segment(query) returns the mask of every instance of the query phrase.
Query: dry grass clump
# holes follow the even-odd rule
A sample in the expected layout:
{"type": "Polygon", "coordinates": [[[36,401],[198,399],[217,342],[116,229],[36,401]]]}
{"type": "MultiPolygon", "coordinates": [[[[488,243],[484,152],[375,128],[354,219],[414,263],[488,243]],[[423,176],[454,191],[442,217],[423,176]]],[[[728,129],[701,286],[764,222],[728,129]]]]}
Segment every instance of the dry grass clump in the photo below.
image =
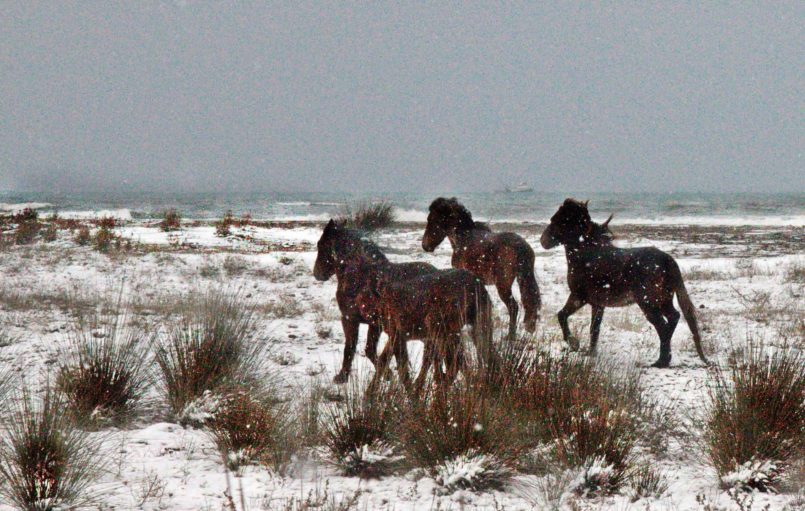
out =
{"type": "Polygon", "coordinates": [[[374,231],[384,229],[390,227],[395,220],[396,216],[393,204],[389,201],[384,200],[376,202],[360,202],[354,210],[350,206],[346,206],[344,215],[340,218],[348,227],[366,231],[374,231]]]}
{"type": "Polygon", "coordinates": [[[253,463],[262,463],[281,473],[289,461],[296,441],[289,406],[279,400],[276,392],[269,385],[260,388],[241,386],[222,390],[220,403],[212,418],[207,422],[207,426],[229,469],[236,470],[245,465],[253,463]]]}
{"type": "Polygon", "coordinates": [[[499,398],[509,404],[511,413],[517,415],[526,442],[539,453],[538,459],[532,460],[532,468],[538,472],[543,472],[556,463],[560,468],[582,469],[585,483],[590,483],[581,493],[610,493],[616,491],[627,482],[633,458],[633,453],[641,428],[641,416],[646,405],[640,399],[638,372],[607,367],[594,359],[566,353],[558,356],[537,349],[529,339],[525,338],[504,345],[499,368],[495,369],[488,386],[499,389],[499,398]]]}
{"type": "Polygon", "coordinates": [[[174,208],[170,208],[163,213],[162,218],[159,224],[159,227],[162,231],[167,232],[179,230],[181,227],[181,216],[178,210],[174,208]]]}
{"type": "Polygon", "coordinates": [[[805,451],[805,358],[800,350],[790,347],[772,348],[760,343],[750,341],[744,349],[734,355],[728,368],[716,372],[709,393],[709,401],[704,421],[704,438],[710,458],[725,486],[771,491],[776,488],[787,466],[805,451]]]}
{"type": "Polygon", "coordinates": [[[231,235],[231,229],[232,225],[234,225],[236,221],[233,214],[231,210],[226,211],[221,220],[215,224],[216,232],[216,236],[222,237],[226,237],[231,235]]]}
{"type": "Polygon", "coordinates": [[[14,233],[13,239],[15,244],[22,245],[33,243],[42,228],[42,224],[38,221],[38,215],[37,211],[29,208],[26,208],[20,212],[11,215],[11,222],[18,225],[14,233]]]}
{"type": "Polygon", "coordinates": [[[112,230],[104,225],[99,228],[93,239],[93,248],[100,252],[108,252],[117,238],[112,230]]]}
{"type": "Polygon", "coordinates": [[[77,244],[81,246],[85,246],[89,244],[92,240],[90,231],[88,226],[83,225],[79,228],[76,234],[74,239],[77,244]]]}
{"type": "Polygon", "coordinates": [[[0,446],[0,494],[6,502],[24,510],[45,511],[78,507],[88,503],[93,499],[87,490],[104,468],[99,443],[91,440],[71,422],[63,396],[48,388],[40,399],[35,399],[24,390],[11,402],[10,409],[4,412],[3,424],[5,429],[0,446]]]}
{"type": "Polygon", "coordinates": [[[503,487],[514,473],[526,446],[519,431],[519,425],[507,402],[490,395],[482,380],[475,375],[470,375],[466,380],[458,382],[451,386],[440,387],[427,391],[421,400],[414,402],[405,413],[400,432],[402,448],[408,463],[425,469],[446,492],[462,489],[480,490],[503,487]]]}
{"type": "Polygon", "coordinates": [[[165,394],[173,413],[182,421],[201,422],[192,417],[198,414],[203,418],[205,407],[218,399],[217,393],[220,388],[244,384],[249,386],[259,377],[264,358],[263,347],[253,337],[255,326],[252,313],[253,307],[240,294],[210,289],[197,299],[189,301],[177,325],[169,330],[165,336],[156,343],[155,356],[165,394]]]}
{"type": "Polygon", "coordinates": [[[325,413],[324,425],[324,436],[326,445],[335,464],[341,468],[345,475],[367,478],[384,476],[389,473],[398,465],[400,460],[395,443],[394,434],[404,406],[404,393],[395,383],[383,383],[370,387],[354,379],[347,389],[343,402],[330,405],[325,413]]]}
{"type": "Polygon", "coordinates": [[[149,382],[149,377],[146,365],[148,358],[150,339],[146,333],[127,325],[127,315],[114,312],[110,316],[95,318],[91,321],[80,321],[70,335],[71,352],[62,357],[59,368],[57,383],[76,419],[83,425],[95,425],[107,422],[122,423],[131,417],[149,382]]]}
{"type": "Polygon", "coordinates": [[[805,262],[799,261],[794,261],[789,264],[786,268],[784,275],[784,281],[791,283],[805,283],[805,262]]]}

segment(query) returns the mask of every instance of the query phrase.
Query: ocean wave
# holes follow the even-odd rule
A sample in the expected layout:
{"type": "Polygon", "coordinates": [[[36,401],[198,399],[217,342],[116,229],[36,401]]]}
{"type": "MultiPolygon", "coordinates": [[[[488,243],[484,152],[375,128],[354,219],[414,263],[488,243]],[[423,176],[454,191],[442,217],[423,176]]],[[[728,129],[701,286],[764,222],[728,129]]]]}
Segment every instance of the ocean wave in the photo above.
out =
{"type": "Polygon", "coordinates": [[[60,217],[68,219],[85,220],[107,218],[113,218],[126,221],[132,220],[132,215],[130,210],[126,208],[122,208],[120,209],[86,210],[80,211],[64,211],[58,213],[60,217]]]}
{"type": "Polygon", "coordinates": [[[419,222],[423,223],[427,222],[428,213],[424,211],[412,209],[397,209],[395,212],[397,221],[406,222],[419,222]]]}
{"type": "Polygon", "coordinates": [[[30,209],[37,210],[44,209],[52,207],[52,204],[44,202],[24,202],[22,203],[0,203],[0,211],[4,212],[15,213],[20,212],[25,209],[30,209]]]}

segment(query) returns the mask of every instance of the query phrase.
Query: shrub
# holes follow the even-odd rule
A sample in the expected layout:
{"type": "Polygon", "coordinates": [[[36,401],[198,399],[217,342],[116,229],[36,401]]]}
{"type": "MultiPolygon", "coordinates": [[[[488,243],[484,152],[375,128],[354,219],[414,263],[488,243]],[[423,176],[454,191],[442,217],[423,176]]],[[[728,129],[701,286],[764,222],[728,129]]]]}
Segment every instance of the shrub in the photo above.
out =
{"type": "Polygon", "coordinates": [[[30,244],[34,241],[42,226],[37,220],[32,220],[30,221],[26,221],[19,223],[15,232],[14,233],[14,242],[18,245],[30,244]]]}
{"type": "Polygon", "coordinates": [[[146,367],[149,343],[145,333],[126,325],[126,315],[118,315],[116,310],[111,316],[97,318],[91,322],[81,321],[70,335],[71,352],[62,358],[58,374],[58,386],[63,392],[74,415],[81,424],[95,424],[107,421],[116,423],[123,422],[131,416],[148,383],[146,367]],[[99,327],[93,329],[93,323],[99,327]]]}
{"type": "Polygon", "coordinates": [[[786,346],[773,349],[762,344],[750,341],[747,347],[734,355],[727,369],[715,371],[713,382],[709,389],[709,401],[704,423],[704,436],[710,458],[724,485],[757,489],[762,491],[771,490],[778,484],[780,476],[788,463],[805,449],[805,359],[799,350],[786,346]]]}
{"type": "Polygon", "coordinates": [[[160,229],[165,232],[175,231],[180,229],[181,225],[181,216],[179,212],[174,208],[170,208],[163,213],[163,217],[159,224],[160,229]]]}
{"type": "Polygon", "coordinates": [[[663,474],[654,469],[649,463],[643,463],[636,467],[630,472],[629,477],[631,489],[630,494],[632,502],[645,498],[660,498],[668,489],[668,484],[667,480],[663,474]]]}
{"type": "Polygon", "coordinates": [[[91,440],[81,431],[75,428],[65,412],[65,402],[62,396],[48,388],[40,400],[36,400],[25,391],[15,400],[4,418],[5,431],[0,448],[0,493],[6,501],[24,510],[48,511],[87,504],[93,498],[86,490],[103,468],[99,444],[91,440]]]}
{"type": "Polygon", "coordinates": [[[99,228],[94,237],[93,243],[95,249],[101,252],[108,252],[113,242],[117,240],[115,233],[105,226],[99,228]]]}
{"type": "Polygon", "coordinates": [[[341,220],[345,222],[347,226],[357,229],[368,231],[374,231],[390,227],[395,220],[396,217],[393,204],[388,201],[380,201],[372,203],[360,203],[354,211],[348,207],[341,220]]]}
{"type": "Polygon", "coordinates": [[[640,429],[644,405],[640,398],[638,373],[604,366],[590,358],[566,353],[557,357],[539,350],[526,338],[511,343],[502,350],[499,365],[492,376],[487,376],[487,388],[497,388],[498,399],[509,403],[513,414],[517,416],[524,443],[538,449],[544,459],[536,461],[535,466],[544,467],[557,462],[564,468],[581,468],[598,476],[607,474],[607,484],[599,486],[600,490],[608,492],[618,489],[626,480],[640,429]]]}
{"type": "Polygon", "coordinates": [[[382,383],[369,388],[353,379],[347,390],[343,402],[330,405],[325,414],[325,441],[330,454],[336,465],[340,467],[346,475],[366,478],[377,477],[390,473],[400,460],[395,448],[393,435],[395,426],[401,414],[404,402],[402,390],[392,383],[382,383]]]}
{"type": "Polygon", "coordinates": [[[29,222],[38,222],[38,213],[35,209],[29,208],[24,208],[24,209],[11,215],[11,222],[19,224],[29,222]]]}
{"type": "Polygon", "coordinates": [[[251,304],[245,303],[241,294],[209,290],[198,299],[190,300],[179,322],[156,345],[155,356],[160,372],[162,386],[172,410],[182,420],[186,407],[205,397],[215,400],[219,389],[224,385],[251,384],[259,377],[263,359],[263,347],[253,338],[254,324],[251,304]]]}
{"type": "Polygon", "coordinates": [[[489,395],[473,376],[447,387],[439,387],[427,392],[420,401],[414,402],[405,414],[401,429],[402,444],[407,460],[415,466],[424,468],[446,491],[465,489],[479,490],[502,487],[512,475],[525,448],[518,431],[517,422],[504,402],[489,395]]]}
{"type": "Polygon", "coordinates": [[[287,464],[293,451],[295,437],[291,424],[288,406],[280,402],[275,392],[267,387],[260,388],[234,387],[222,391],[222,398],[216,413],[208,422],[208,428],[229,469],[236,470],[246,464],[257,462],[265,463],[280,473],[287,464]]]}
{"type": "Polygon", "coordinates": [[[224,215],[221,220],[215,224],[216,230],[216,236],[223,237],[228,237],[231,233],[231,227],[235,222],[233,214],[231,210],[228,210],[224,215]]]}
{"type": "Polygon", "coordinates": [[[89,228],[86,226],[81,226],[78,230],[77,235],[76,233],[75,239],[76,243],[81,246],[85,246],[89,244],[91,240],[91,236],[89,228]]]}
{"type": "Polygon", "coordinates": [[[56,241],[58,238],[58,229],[56,224],[51,222],[47,226],[42,235],[42,239],[46,242],[50,243],[56,241]]]}
{"type": "Polygon", "coordinates": [[[106,229],[109,230],[114,229],[117,225],[117,220],[113,217],[103,217],[96,221],[97,226],[102,229],[106,229]]]}

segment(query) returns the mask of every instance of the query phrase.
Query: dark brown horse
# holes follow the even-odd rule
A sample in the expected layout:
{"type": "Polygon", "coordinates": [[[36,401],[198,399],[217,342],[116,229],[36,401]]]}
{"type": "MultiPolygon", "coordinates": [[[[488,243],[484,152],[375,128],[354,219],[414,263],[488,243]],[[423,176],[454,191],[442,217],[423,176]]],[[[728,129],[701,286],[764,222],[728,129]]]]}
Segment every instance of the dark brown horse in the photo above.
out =
{"type": "Polygon", "coordinates": [[[534,271],[534,252],[528,243],[519,235],[509,232],[493,233],[486,224],[474,221],[470,212],[454,198],[448,199],[439,197],[430,204],[426,229],[422,241],[422,249],[431,253],[447,236],[453,249],[452,267],[468,270],[479,278],[487,285],[494,284],[509,313],[509,335],[512,339],[516,333],[519,307],[512,294],[512,286],[515,279],[518,283],[525,313],[524,324],[527,331],[534,331],[539,316],[540,302],[540,294],[534,271]]]}
{"type": "Polygon", "coordinates": [[[450,383],[464,366],[464,355],[461,342],[462,328],[467,325],[471,326],[473,339],[481,364],[492,354],[491,301],[483,283],[475,276],[464,270],[442,270],[413,277],[406,280],[396,280],[373,263],[367,265],[357,261],[357,268],[351,262],[346,271],[368,276],[356,299],[364,316],[380,322],[389,339],[377,362],[376,379],[383,375],[392,352],[398,357],[398,371],[402,382],[408,387],[409,380],[407,363],[401,363],[400,359],[407,361],[406,342],[410,340],[422,340],[425,345],[421,369],[414,386],[417,391],[422,391],[429,368],[433,366],[437,383],[450,383]]]}
{"type": "Polygon", "coordinates": [[[391,263],[374,243],[363,238],[359,232],[345,227],[330,219],[317,245],[318,252],[313,272],[316,280],[325,281],[335,274],[338,281],[336,298],[342,316],[341,320],[345,338],[344,354],[341,369],[334,379],[334,383],[343,383],[348,380],[356,349],[360,324],[368,324],[366,355],[376,366],[377,346],[381,331],[381,324],[375,320],[367,320],[354,300],[363,284],[363,276],[347,271],[347,263],[356,259],[366,257],[376,264],[379,272],[395,280],[403,280],[416,276],[436,271],[435,267],[426,263],[391,263]]]}
{"type": "Polygon", "coordinates": [[[567,318],[588,303],[592,306],[592,320],[590,330],[590,352],[595,354],[604,308],[623,306],[636,303],[660,336],[660,355],[653,367],[668,367],[671,360],[671,340],[680,316],[673,303],[674,293],[692,334],[698,355],[704,363],[708,363],[702,349],[694,307],[686,290],[679,267],[670,255],[654,247],[625,249],[614,247],[608,225],[612,216],[602,224],[593,223],[586,204],[568,198],[551,218],[550,223],[541,236],[541,244],[546,250],[564,244],[568,266],[568,283],[571,294],[558,316],[565,341],[578,350],[578,341],[571,336],[567,318]]]}

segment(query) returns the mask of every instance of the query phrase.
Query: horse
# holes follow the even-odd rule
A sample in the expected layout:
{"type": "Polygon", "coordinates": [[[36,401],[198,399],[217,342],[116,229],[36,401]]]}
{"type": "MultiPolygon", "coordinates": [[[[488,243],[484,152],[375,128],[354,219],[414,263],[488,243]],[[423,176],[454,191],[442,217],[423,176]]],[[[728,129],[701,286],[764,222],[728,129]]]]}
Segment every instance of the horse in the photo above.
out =
{"type": "Polygon", "coordinates": [[[540,308],[540,293],[534,272],[534,253],[530,245],[519,235],[511,232],[492,232],[486,223],[474,221],[470,212],[454,198],[450,199],[439,197],[430,204],[426,228],[422,240],[422,248],[427,252],[433,252],[444,239],[448,238],[453,250],[452,267],[470,271],[488,285],[494,284],[509,313],[509,339],[516,335],[519,307],[511,292],[515,278],[518,283],[523,306],[525,310],[524,325],[527,331],[531,332],[535,330],[540,308]]]}
{"type": "Polygon", "coordinates": [[[613,215],[601,224],[592,221],[586,202],[580,202],[569,198],[560,206],[541,236],[540,241],[543,248],[550,249],[564,244],[568,269],[567,279],[571,294],[558,316],[564,339],[574,350],[578,350],[578,342],[569,331],[568,318],[586,304],[592,306],[592,319],[590,329],[590,354],[595,354],[605,307],[618,307],[636,303],[660,337],[660,355],[652,367],[667,368],[671,360],[671,339],[681,316],[672,303],[675,294],[692,335],[699,358],[708,366],[701,343],[694,306],[688,294],[678,265],[672,256],[654,247],[644,247],[627,249],[615,247],[612,242],[612,234],[608,227],[613,215]]]}
{"type": "Polygon", "coordinates": [[[377,266],[377,271],[395,280],[402,280],[437,271],[431,264],[415,262],[407,263],[391,263],[375,244],[361,236],[359,231],[347,228],[331,219],[325,227],[317,245],[317,258],[312,272],[317,281],[325,281],[335,274],[338,282],[336,298],[341,314],[341,321],[345,339],[344,353],[341,370],[334,378],[334,383],[341,384],[348,380],[357,345],[360,324],[368,324],[366,348],[366,356],[376,367],[377,357],[377,346],[381,331],[380,322],[365,318],[355,300],[361,285],[360,275],[355,275],[346,271],[348,262],[361,257],[369,257],[377,266]]]}
{"type": "Polygon", "coordinates": [[[433,365],[436,383],[449,385],[466,365],[461,340],[461,330],[466,325],[472,326],[473,341],[478,353],[479,363],[484,363],[494,353],[492,347],[492,308],[489,296],[482,282],[474,275],[464,270],[450,269],[423,274],[404,280],[395,279],[371,262],[364,261],[350,262],[346,271],[366,278],[356,300],[364,316],[379,321],[389,338],[376,366],[375,381],[384,376],[392,352],[399,358],[397,366],[400,379],[406,387],[410,387],[407,363],[400,363],[400,357],[407,361],[406,341],[421,339],[424,343],[422,366],[414,385],[416,392],[422,391],[429,369],[433,365]]]}

